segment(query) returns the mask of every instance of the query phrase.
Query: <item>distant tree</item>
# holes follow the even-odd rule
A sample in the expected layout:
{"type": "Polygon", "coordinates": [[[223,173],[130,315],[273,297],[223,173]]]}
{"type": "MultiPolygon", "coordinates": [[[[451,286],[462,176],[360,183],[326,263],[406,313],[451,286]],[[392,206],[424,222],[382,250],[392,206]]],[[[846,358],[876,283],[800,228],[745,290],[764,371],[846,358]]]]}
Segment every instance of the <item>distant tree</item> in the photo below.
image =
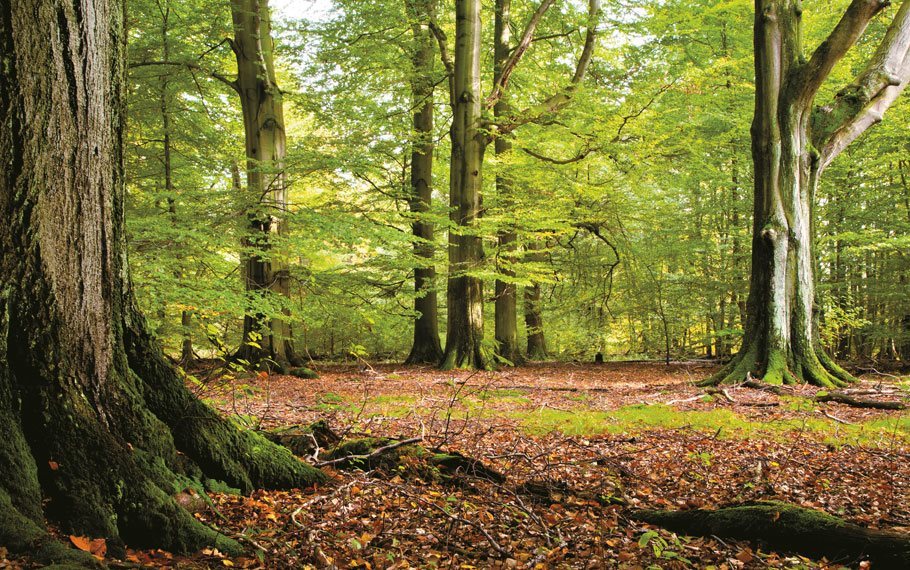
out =
{"type": "Polygon", "coordinates": [[[730,364],[705,383],[725,383],[741,381],[752,371],[771,384],[808,382],[821,386],[840,386],[854,379],[838,365],[820,347],[817,323],[812,221],[815,195],[821,173],[850,143],[878,121],[910,81],[910,1],[901,3],[872,57],[850,85],[839,91],[831,103],[815,107],[816,95],[835,66],[863,34],[870,21],[891,4],[884,0],[853,0],[832,32],[807,60],[803,57],[802,2],[790,0],[758,0],[755,5],[754,33],[756,90],[752,135],[752,149],[755,175],[751,281],[747,307],[748,316],[742,347],[730,364]]]}
{"type": "Polygon", "coordinates": [[[61,0],[55,3],[9,2],[0,7],[0,266],[0,428],[0,444],[0,543],[18,553],[28,553],[43,562],[67,562],[96,566],[94,558],[56,543],[44,526],[45,516],[56,522],[64,533],[106,538],[110,554],[124,555],[123,542],[184,552],[212,545],[225,552],[240,552],[240,545],[200,523],[174,500],[172,493],[211,478],[247,492],[262,486],[301,487],[323,479],[322,474],[255,433],[239,429],[193,396],[148,333],[136,306],[124,254],[122,139],[125,116],[122,102],[124,29],[122,3],[106,0],[61,0]]]}
{"type": "MultiPolygon", "coordinates": [[[[487,146],[499,137],[506,136],[520,126],[551,116],[565,106],[584,77],[594,52],[600,8],[599,0],[589,0],[587,27],[584,44],[571,79],[566,86],[529,108],[502,116],[508,109],[500,107],[500,115],[491,120],[486,117],[486,111],[495,107],[506,94],[513,73],[530,46],[542,17],[553,4],[553,0],[543,0],[530,16],[519,39],[505,61],[497,62],[496,76],[489,94],[484,98],[481,92],[481,3],[477,0],[456,0],[456,37],[453,62],[447,62],[451,75],[450,98],[453,109],[453,120],[451,130],[450,193],[449,272],[447,288],[448,324],[442,368],[470,367],[485,368],[491,366],[491,355],[483,348],[483,281],[476,273],[483,261],[483,241],[476,228],[482,212],[481,204],[483,160],[487,146]]],[[[517,327],[513,287],[511,319],[500,326],[501,336],[513,338],[512,330],[517,327]]],[[[499,18],[506,14],[507,5],[498,3],[499,18]]],[[[434,29],[440,43],[445,41],[437,25],[434,29]]],[[[496,43],[503,44],[503,29],[496,43]]],[[[503,45],[499,55],[506,55],[503,45]]]]}

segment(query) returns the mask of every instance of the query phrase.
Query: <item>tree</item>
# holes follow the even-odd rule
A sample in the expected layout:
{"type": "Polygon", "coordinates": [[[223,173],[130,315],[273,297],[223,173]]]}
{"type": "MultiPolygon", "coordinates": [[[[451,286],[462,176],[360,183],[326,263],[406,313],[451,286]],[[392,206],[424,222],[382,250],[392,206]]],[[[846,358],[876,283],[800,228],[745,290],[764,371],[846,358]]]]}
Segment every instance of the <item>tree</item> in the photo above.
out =
{"type": "MultiPolygon", "coordinates": [[[[268,0],[230,0],[235,33],[231,45],[237,61],[237,78],[232,83],[240,98],[244,126],[247,163],[247,191],[253,203],[249,216],[251,235],[245,244],[247,249],[243,273],[247,291],[253,295],[277,294],[285,298],[290,297],[290,270],[279,252],[274,250],[275,240],[287,234],[287,186],[283,163],[286,155],[286,134],[281,92],[277,83],[273,55],[274,46],[271,34],[271,18],[268,0]]],[[[244,320],[243,341],[237,356],[256,363],[265,356],[282,366],[301,364],[294,348],[288,311],[284,309],[285,318],[268,318],[260,313],[246,316],[244,320]],[[262,332],[261,342],[256,336],[262,332]]]]}
{"type": "Polygon", "coordinates": [[[93,558],[56,544],[44,528],[44,515],[58,523],[64,532],[106,538],[110,553],[123,555],[123,543],[188,551],[210,545],[234,553],[240,546],[198,522],[173,499],[172,494],[205,481],[220,481],[246,492],[261,486],[299,487],[323,480],[323,475],[253,432],[241,430],[195,398],[152,340],[137,309],[125,260],[122,157],[123,7],[110,0],[68,0],[52,4],[6,3],[0,9],[0,126],[0,162],[2,166],[0,256],[3,278],[0,294],[0,446],[0,543],[48,562],[72,561],[95,565],[93,558]]]}
{"type": "MultiPolygon", "coordinates": [[[[446,344],[441,368],[469,367],[486,368],[491,366],[490,356],[483,346],[483,281],[477,274],[483,261],[483,241],[477,227],[482,211],[481,203],[483,159],[487,146],[499,137],[507,136],[520,126],[550,117],[566,106],[584,77],[593,55],[600,8],[599,0],[590,0],[584,44],[569,84],[538,103],[518,112],[510,112],[508,106],[500,106],[497,117],[495,108],[507,93],[512,75],[530,46],[541,19],[553,4],[553,0],[543,0],[530,16],[518,41],[505,60],[498,61],[495,80],[489,95],[482,99],[480,70],[481,48],[481,8],[479,0],[456,0],[456,38],[453,63],[447,63],[451,73],[450,98],[453,109],[453,118],[451,130],[450,191],[449,276],[447,286],[448,319],[446,344]],[[494,107],[494,120],[485,119],[485,112],[494,107]]],[[[515,337],[517,312],[514,308],[514,288],[512,288],[510,321],[506,323],[504,313],[500,331],[503,338],[515,337]]],[[[505,26],[495,40],[501,45],[500,56],[505,56],[505,26]]],[[[501,2],[496,8],[503,23],[509,7],[501,2]]],[[[434,27],[440,43],[444,43],[444,36],[434,27]]],[[[508,237],[505,244],[512,247],[508,237]]]]}
{"type": "Polygon", "coordinates": [[[910,2],[902,2],[874,53],[852,83],[840,91],[828,105],[814,107],[819,90],[835,66],[863,34],[870,21],[890,4],[883,0],[853,0],[834,29],[807,61],[802,57],[802,3],[786,0],[756,0],[754,26],[756,93],[752,132],[752,151],[755,175],[751,281],[747,307],[748,317],[742,347],[730,364],[705,383],[737,382],[755,371],[771,384],[807,382],[822,386],[842,386],[854,378],[834,362],[820,346],[817,326],[812,223],[813,200],[822,171],[852,142],[880,119],[910,81],[910,2]]]}
{"type": "Polygon", "coordinates": [[[433,264],[434,250],[434,224],[424,216],[431,208],[432,196],[432,178],[434,143],[433,123],[434,119],[434,97],[435,78],[433,72],[433,62],[435,58],[434,39],[430,26],[433,17],[435,0],[407,0],[414,45],[412,57],[413,73],[410,80],[413,109],[413,136],[410,171],[411,196],[409,202],[411,212],[416,216],[412,224],[415,257],[424,260],[425,265],[414,268],[415,291],[414,309],[419,314],[414,323],[414,332],[412,348],[406,360],[407,364],[428,363],[437,364],[443,356],[438,329],[438,310],[436,286],[436,270],[433,264]]]}

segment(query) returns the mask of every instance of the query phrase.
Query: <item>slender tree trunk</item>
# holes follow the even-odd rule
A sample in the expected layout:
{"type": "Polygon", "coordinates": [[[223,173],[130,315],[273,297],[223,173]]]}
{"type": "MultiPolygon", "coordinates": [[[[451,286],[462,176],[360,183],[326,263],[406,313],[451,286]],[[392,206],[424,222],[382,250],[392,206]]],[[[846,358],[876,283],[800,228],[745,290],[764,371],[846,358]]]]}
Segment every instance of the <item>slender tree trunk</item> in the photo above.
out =
{"type": "MultiPolygon", "coordinates": [[[[542,309],[542,296],[541,285],[535,282],[533,285],[524,287],[524,302],[525,320],[527,335],[527,357],[531,360],[544,360],[548,358],[548,353],[545,339],[542,309]]],[[[527,244],[529,262],[540,262],[544,260],[543,256],[540,251],[541,247],[539,242],[535,240],[527,244]]]]}
{"type": "Polygon", "coordinates": [[[247,192],[253,205],[248,215],[251,233],[245,244],[249,250],[245,260],[245,287],[251,296],[268,299],[272,294],[286,306],[281,310],[285,317],[268,317],[260,313],[246,316],[244,320],[243,343],[238,353],[239,357],[256,363],[266,356],[282,367],[303,363],[294,350],[287,301],[290,297],[290,274],[287,262],[274,248],[275,238],[287,235],[287,190],[284,163],[286,152],[285,127],[281,92],[277,84],[273,61],[269,0],[230,0],[235,34],[232,44],[237,64],[236,88],[240,96],[244,127],[247,164],[247,192]]]}
{"type": "Polygon", "coordinates": [[[414,251],[416,256],[425,261],[414,269],[415,279],[415,295],[414,307],[419,316],[415,319],[412,349],[405,362],[411,364],[426,363],[437,364],[441,361],[443,354],[439,338],[438,321],[438,305],[436,285],[436,270],[433,260],[435,250],[434,233],[434,224],[423,217],[430,209],[432,198],[432,175],[434,144],[433,140],[434,104],[434,87],[433,64],[435,56],[434,41],[429,25],[433,14],[435,0],[408,0],[407,4],[414,41],[414,52],[412,57],[413,73],[411,84],[413,108],[413,137],[411,159],[411,189],[410,210],[416,218],[411,227],[415,238],[414,251]]]}
{"type": "Polygon", "coordinates": [[[476,233],[477,221],[481,214],[482,165],[486,142],[481,123],[482,116],[480,82],[481,0],[456,0],[456,32],[454,74],[454,113],[451,129],[452,151],[450,171],[450,204],[452,227],[449,233],[449,274],[447,288],[448,319],[446,344],[441,368],[446,369],[465,367],[487,368],[491,365],[489,355],[482,345],[484,332],[483,311],[483,282],[471,272],[478,270],[483,260],[482,238],[476,233]]]}
{"type": "Polygon", "coordinates": [[[122,124],[123,49],[122,4],[108,0],[63,0],[53,3],[8,2],[0,6],[0,187],[0,426],[0,543],[16,552],[31,554],[41,561],[96,565],[95,559],[57,543],[44,529],[44,516],[56,522],[63,533],[106,538],[109,553],[122,556],[124,543],[186,552],[211,545],[225,552],[240,552],[238,544],[196,521],[170,495],[209,478],[248,491],[263,484],[298,488],[322,479],[322,475],[255,433],[239,430],[191,395],[145,329],[130,288],[123,227],[122,124]]]}
{"type": "MultiPolygon", "coordinates": [[[[523,357],[518,342],[517,311],[517,289],[515,284],[507,280],[497,279],[495,285],[495,337],[497,354],[504,360],[516,365],[522,363],[523,357]]],[[[494,84],[500,84],[505,65],[511,53],[510,38],[511,14],[511,0],[497,0],[495,10],[494,43],[494,84]]],[[[515,273],[511,267],[517,261],[516,256],[518,241],[513,221],[507,221],[498,233],[498,271],[507,277],[514,277],[515,273]]],[[[496,187],[502,209],[510,216],[513,203],[511,196],[512,190],[510,182],[506,176],[501,175],[496,178],[496,187]]],[[[494,117],[497,122],[507,120],[509,113],[509,106],[504,92],[494,106],[494,117]]],[[[510,138],[506,135],[495,138],[494,149],[497,157],[501,157],[511,152],[512,144],[510,138]]]]}
{"type": "Polygon", "coordinates": [[[807,382],[822,386],[839,386],[854,380],[821,349],[816,328],[812,214],[814,197],[821,171],[833,158],[882,115],[910,79],[910,2],[903,3],[878,49],[864,71],[827,106],[815,108],[815,96],[824,79],[863,32],[869,21],[888,4],[877,0],[854,0],[828,38],[808,60],[803,58],[801,28],[802,4],[789,0],[756,0],[754,31],[756,84],[755,112],[752,127],[752,153],[755,172],[751,279],[748,301],[748,317],[743,346],[728,366],[705,383],[738,382],[751,372],[773,384],[807,382]]]}
{"type": "MultiPolygon", "coordinates": [[[[170,222],[174,227],[177,223],[176,197],[173,179],[171,129],[171,114],[169,102],[168,76],[165,71],[160,77],[160,107],[163,135],[162,139],[165,192],[167,199],[170,222]]],[[[180,363],[185,365],[193,361],[194,357],[190,327],[192,323],[191,313],[184,309],[181,313],[181,331],[182,337],[180,363]]],[[[161,7],[162,23],[161,27],[163,56],[162,60],[166,65],[170,60],[169,28],[170,18],[170,4],[166,3],[161,7]]],[[[175,273],[175,278],[182,279],[183,273],[178,269],[175,273]]]]}

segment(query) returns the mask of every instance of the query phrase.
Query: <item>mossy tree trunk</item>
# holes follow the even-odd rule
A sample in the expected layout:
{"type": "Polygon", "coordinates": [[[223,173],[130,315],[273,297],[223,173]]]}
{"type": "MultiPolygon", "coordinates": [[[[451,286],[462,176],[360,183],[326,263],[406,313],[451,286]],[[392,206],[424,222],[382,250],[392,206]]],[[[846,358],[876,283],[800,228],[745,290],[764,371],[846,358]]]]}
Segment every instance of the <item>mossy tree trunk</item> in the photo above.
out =
{"type": "Polygon", "coordinates": [[[0,164],[2,168],[0,250],[0,431],[0,543],[45,561],[94,562],[54,542],[43,528],[45,516],[57,522],[65,533],[107,538],[109,552],[123,554],[122,543],[187,551],[210,545],[235,553],[239,545],[199,523],[172,499],[174,493],[209,478],[247,491],[260,486],[298,487],[322,480],[322,474],[260,436],[239,429],[193,397],[147,332],[130,288],[123,229],[122,127],[123,46],[122,5],[112,0],[63,0],[52,3],[13,2],[0,5],[0,164]]]}
{"type": "MultiPolygon", "coordinates": [[[[230,0],[235,35],[231,44],[237,63],[237,77],[233,85],[240,96],[244,127],[247,164],[247,195],[251,204],[249,213],[250,235],[244,244],[247,249],[243,271],[247,293],[253,297],[266,298],[275,294],[277,303],[285,303],[290,296],[291,279],[288,264],[283,255],[273,247],[287,232],[287,185],[285,169],[286,141],[282,99],[274,68],[269,0],[230,0]]],[[[261,314],[245,316],[242,344],[238,356],[254,363],[268,357],[282,366],[303,364],[294,347],[289,318],[271,317],[261,314]],[[261,340],[254,340],[254,333],[262,334],[261,340]]],[[[289,317],[286,308],[281,311],[289,317]]]]}
{"type": "Polygon", "coordinates": [[[832,32],[807,61],[802,55],[802,4],[794,0],[756,0],[754,28],[756,87],[755,110],[752,127],[752,152],[755,171],[751,278],[747,309],[748,315],[742,347],[730,364],[704,383],[729,383],[743,380],[750,371],[772,384],[807,382],[822,386],[840,386],[854,379],[828,356],[820,346],[816,326],[812,216],[814,196],[821,172],[845,147],[877,121],[905,87],[910,75],[910,1],[901,4],[877,50],[853,83],[840,91],[830,104],[815,108],[816,93],[831,71],[863,33],[868,23],[890,3],[883,0],[853,0],[832,32]]]}
{"type": "MultiPolygon", "coordinates": [[[[517,311],[517,287],[511,279],[516,275],[511,266],[516,262],[518,240],[515,226],[510,219],[497,234],[498,244],[497,271],[507,279],[497,279],[495,285],[495,329],[494,333],[497,355],[516,366],[524,361],[518,342],[517,311]]],[[[495,8],[494,43],[494,83],[499,84],[511,52],[510,38],[511,16],[511,0],[497,0],[495,8]]],[[[501,175],[496,178],[496,190],[506,216],[510,218],[513,202],[511,197],[512,187],[507,176],[501,175]]],[[[508,119],[510,109],[505,96],[501,96],[494,106],[494,121],[500,122],[508,119]]],[[[494,148],[497,157],[502,157],[511,152],[512,144],[509,136],[500,136],[495,139],[494,148]]]]}
{"type": "Polygon", "coordinates": [[[407,0],[407,6],[414,43],[412,58],[413,72],[411,83],[412,101],[414,105],[411,162],[411,188],[410,209],[415,217],[412,226],[415,256],[424,263],[414,268],[415,282],[415,295],[414,307],[418,315],[414,323],[414,332],[412,348],[406,360],[407,364],[438,364],[443,354],[439,338],[438,319],[438,297],[436,289],[436,271],[433,259],[435,251],[434,234],[434,224],[425,217],[432,204],[432,179],[433,153],[435,148],[433,128],[434,118],[434,40],[429,24],[433,17],[435,0],[407,0]]]}

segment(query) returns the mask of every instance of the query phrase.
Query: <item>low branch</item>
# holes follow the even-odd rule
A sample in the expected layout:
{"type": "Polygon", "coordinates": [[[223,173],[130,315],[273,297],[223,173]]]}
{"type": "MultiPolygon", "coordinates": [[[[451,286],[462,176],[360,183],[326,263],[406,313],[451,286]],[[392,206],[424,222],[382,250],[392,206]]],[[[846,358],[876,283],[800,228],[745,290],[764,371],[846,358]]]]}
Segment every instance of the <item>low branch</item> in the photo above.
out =
{"type": "Polygon", "coordinates": [[[455,96],[454,91],[454,64],[448,49],[447,37],[443,30],[438,25],[432,18],[428,23],[429,28],[436,39],[439,49],[440,59],[446,71],[449,85],[449,95],[450,105],[454,107],[455,96]]]}

